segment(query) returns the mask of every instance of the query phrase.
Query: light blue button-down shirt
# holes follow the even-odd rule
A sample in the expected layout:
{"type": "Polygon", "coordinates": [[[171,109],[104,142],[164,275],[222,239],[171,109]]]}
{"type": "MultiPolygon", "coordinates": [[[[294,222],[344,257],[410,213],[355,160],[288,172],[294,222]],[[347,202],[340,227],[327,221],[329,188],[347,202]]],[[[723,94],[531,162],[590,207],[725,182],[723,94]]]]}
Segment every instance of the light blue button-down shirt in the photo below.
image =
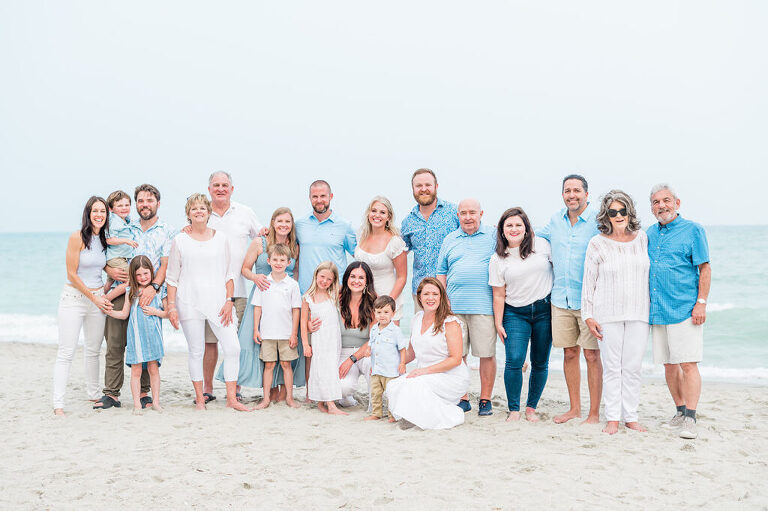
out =
{"type": "Polygon", "coordinates": [[[490,259],[496,248],[496,229],[481,224],[480,228],[474,233],[470,235],[466,233],[460,228],[447,235],[443,243],[438,258],[437,275],[446,275],[447,283],[447,293],[451,303],[451,308],[454,313],[463,314],[478,314],[493,315],[492,289],[489,283],[489,265],[490,259]]]}
{"type": "MultiPolygon", "coordinates": [[[[107,238],[134,239],[130,227],[129,216],[124,220],[115,213],[110,212],[109,217],[109,228],[107,238]]],[[[134,248],[127,244],[120,244],[118,245],[108,245],[107,250],[107,260],[115,258],[121,258],[132,259],[134,248]]]]}
{"type": "Polygon", "coordinates": [[[579,310],[581,306],[581,296],[585,257],[589,242],[595,235],[599,234],[596,221],[597,210],[588,205],[579,217],[575,224],[571,225],[567,207],[552,216],[548,224],[535,233],[550,242],[552,253],[552,262],[554,274],[554,281],[551,296],[552,303],[557,307],[564,309],[579,310]]]}
{"type": "Polygon", "coordinates": [[[132,238],[139,244],[134,250],[133,256],[144,255],[150,259],[156,271],[160,268],[161,258],[169,256],[173,237],[178,233],[167,224],[158,219],[152,226],[145,231],[141,227],[139,221],[128,224],[131,230],[132,238]]]}
{"type": "Polygon", "coordinates": [[[300,247],[299,266],[299,284],[302,295],[310,287],[315,269],[321,262],[330,260],[335,263],[341,277],[347,266],[347,259],[346,252],[352,255],[357,244],[356,236],[349,222],[332,212],[330,216],[321,223],[313,213],[296,221],[296,235],[300,247]]]}
{"type": "Polygon", "coordinates": [[[648,253],[650,260],[650,311],[649,320],[650,324],[669,325],[679,323],[689,318],[698,298],[699,278],[699,265],[709,262],[709,251],[705,230],[700,224],[684,219],[678,215],[673,221],[663,226],[657,223],[647,228],[648,244],[648,253]]]}
{"type": "Polygon", "coordinates": [[[407,247],[413,254],[412,293],[415,294],[419,284],[423,278],[436,275],[438,256],[444,237],[459,227],[457,208],[453,204],[438,198],[436,208],[426,220],[420,212],[418,205],[414,207],[406,218],[401,223],[401,235],[407,247]]]}
{"type": "Polygon", "coordinates": [[[408,348],[408,340],[402,333],[399,327],[391,321],[386,327],[380,330],[378,324],[373,325],[370,330],[369,346],[371,350],[371,366],[373,375],[380,375],[386,377],[395,377],[399,376],[400,350],[408,348]]]}

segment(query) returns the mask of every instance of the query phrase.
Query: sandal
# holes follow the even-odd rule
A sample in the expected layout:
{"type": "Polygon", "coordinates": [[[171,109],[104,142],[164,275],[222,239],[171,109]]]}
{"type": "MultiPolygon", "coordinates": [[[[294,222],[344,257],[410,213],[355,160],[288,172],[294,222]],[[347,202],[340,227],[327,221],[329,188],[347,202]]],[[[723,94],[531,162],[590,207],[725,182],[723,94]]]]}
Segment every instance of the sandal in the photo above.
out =
{"type": "Polygon", "coordinates": [[[117,408],[121,407],[121,403],[110,396],[105,395],[95,402],[97,403],[93,405],[93,409],[108,409],[112,407],[117,407],[117,408]],[[98,403],[101,403],[101,406],[97,406],[98,403]]]}
{"type": "MultiPolygon", "coordinates": [[[[204,403],[207,404],[211,401],[216,400],[216,396],[215,396],[210,393],[203,393],[204,399],[204,403]]],[[[193,404],[197,404],[196,400],[197,399],[193,400],[193,404]]]]}
{"type": "Polygon", "coordinates": [[[236,399],[237,401],[242,403],[243,399],[243,397],[241,393],[240,392],[236,392],[236,399]]]}
{"type": "Polygon", "coordinates": [[[153,403],[153,398],[149,396],[145,396],[140,398],[141,408],[144,409],[148,406],[153,403]]]}

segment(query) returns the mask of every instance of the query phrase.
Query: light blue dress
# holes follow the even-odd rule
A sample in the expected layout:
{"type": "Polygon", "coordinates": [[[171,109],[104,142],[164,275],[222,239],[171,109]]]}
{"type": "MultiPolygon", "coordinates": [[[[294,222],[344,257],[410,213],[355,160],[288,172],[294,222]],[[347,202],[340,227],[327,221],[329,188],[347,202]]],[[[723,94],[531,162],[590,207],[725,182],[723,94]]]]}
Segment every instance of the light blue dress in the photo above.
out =
{"type": "MultiPolygon", "coordinates": [[[[146,362],[156,361],[160,364],[164,354],[161,317],[146,315],[138,304],[138,298],[131,303],[127,331],[127,339],[125,361],[128,366],[141,363],[146,367],[146,362]]],[[[162,309],[161,295],[156,295],[149,305],[155,308],[162,309]]],[[[131,291],[126,287],[126,297],[131,291]]]]}
{"type": "MultiPolygon", "coordinates": [[[[260,346],[253,341],[253,307],[251,303],[254,291],[252,288],[238,332],[240,344],[240,366],[238,380],[238,385],[246,387],[259,388],[263,387],[263,373],[264,363],[259,358],[260,346]]],[[[299,337],[298,344],[299,357],[291,363],[294,373],[294,386],[302,386],[306,385],[305,372],[305,362],[301,340],[299,337]]],[[[267,248],[266,239],[262,236],[262,252],[257,259],[253,268],[253,273],[267,275],[271,272],[271,268],[267,262],[267,248]]],[[[279,364],[274,369],[273,387],[284,384],[283,372],[279,364]]],[[[286,270],[288,276],[293,278],[296,260],[292,258],[286,270]]],[[[223,382],[223,369],[220,365],[215,378],[223,382]]]]}

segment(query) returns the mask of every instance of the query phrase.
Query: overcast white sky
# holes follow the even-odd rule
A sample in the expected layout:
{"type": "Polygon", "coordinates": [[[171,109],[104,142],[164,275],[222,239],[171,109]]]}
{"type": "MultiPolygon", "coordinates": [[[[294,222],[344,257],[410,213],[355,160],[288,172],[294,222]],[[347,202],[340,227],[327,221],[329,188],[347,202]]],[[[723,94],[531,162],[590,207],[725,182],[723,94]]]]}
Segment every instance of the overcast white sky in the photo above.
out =
{"type": "Polygon", "coordinates": [[[413,170],[426,165],[438,173],[441,197],[455,202],[470,195],[481,199],[490,225],[507,206],[523,206],[538,226],[562,205],[559,193],[561,176],[576,171],[588,177],[593,200],[612,187],[625,189],[637,199],[646,226],[651,221],[646,194],[655,182],[670,181],[681,194],[683,215],[706,224],[765,224],[762,177],[768,165],[768,65],[768,3],[762,1],[526,2],[449,2],[432,2],[70,2],[7,1],[0,3],[0,164],[5,186],[0,231],[67,231],[77,229],[86,197],[151,182],[163,192],[160,216],[177,225],[183,221],[183,201],[192,192],[205,190],[209,172],[224,168],[235,176],[235,199],[250,205],[265,223],[277,206],[288,205],[298,215],[308,213],[307,186],[316,177],[330,180],[335,194],[333,209],[357,225],[369,198],[380,193],[393,200],[399,222],[413,205],[408,178],[413,170]]]}

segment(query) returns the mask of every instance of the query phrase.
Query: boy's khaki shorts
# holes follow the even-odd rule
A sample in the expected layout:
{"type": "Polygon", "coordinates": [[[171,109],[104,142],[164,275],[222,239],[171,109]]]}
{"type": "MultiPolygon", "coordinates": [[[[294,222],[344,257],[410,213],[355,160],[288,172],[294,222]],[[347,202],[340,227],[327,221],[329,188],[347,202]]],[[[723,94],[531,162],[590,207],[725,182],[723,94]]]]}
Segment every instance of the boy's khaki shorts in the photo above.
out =
{"type": "Polygon", "coordinates": [[[265,362],[290,361],[298,359],[298,347],[290,348],[290,340],[264,340],[262,340],[259,358],[265,362]]]}
{"type": "Polygon", "coordinates": [[[128,259],[121,257],[114,258],[108,259],[106,264],[110,267],[119,269],[127,272],[129,269],[129,263],[128,259]]]}

